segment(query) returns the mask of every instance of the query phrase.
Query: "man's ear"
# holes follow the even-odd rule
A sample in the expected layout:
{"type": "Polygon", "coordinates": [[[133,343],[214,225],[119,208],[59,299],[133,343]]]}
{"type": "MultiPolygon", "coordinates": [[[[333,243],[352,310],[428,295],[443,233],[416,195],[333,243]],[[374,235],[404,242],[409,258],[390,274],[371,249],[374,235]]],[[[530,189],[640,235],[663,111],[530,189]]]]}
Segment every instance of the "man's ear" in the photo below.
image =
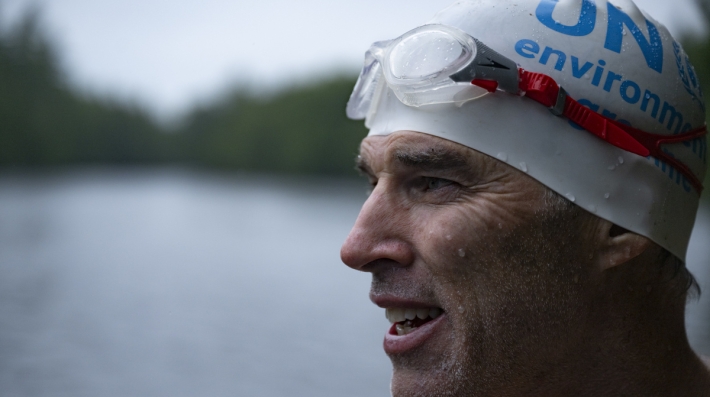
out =
{"type": "Polygon", "coordinates": [[[629,231],[603,219],[599,232],[600,243],[599,248],[599,263],[601,270],[606,270],[620,265],[626,263],[642,254],[655,244],[649,239],[629,231]]]}

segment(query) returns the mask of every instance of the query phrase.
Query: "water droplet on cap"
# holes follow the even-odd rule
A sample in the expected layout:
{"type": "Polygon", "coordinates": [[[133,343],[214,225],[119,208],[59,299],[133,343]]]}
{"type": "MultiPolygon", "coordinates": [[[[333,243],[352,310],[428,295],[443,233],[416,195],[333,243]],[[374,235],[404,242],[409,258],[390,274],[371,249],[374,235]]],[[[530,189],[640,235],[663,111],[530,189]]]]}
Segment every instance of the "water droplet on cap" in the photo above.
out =
{"type": "Polygon", "coordinates": [[[589,211],[593,213],[596,213],[597,211],[597,207],[594,205],[590,205],[589,207],[589,211]]]}
{"type": "Polygon", "coordinates": [[[576,200],[575,196],[571,193],[568,193],[565,195],[570,201],[575,202],[576,200]]]}
{"type": "Polygon", "coordinates": [[[609,171],[612,171],[616,169],[616,165],[610,165],[608,168],[609,171]]]}
{"type": "Polygon", "coordinates": [[[528,172],[528,170],[527,166],[525,162],[521,162],[520,165],[521,170],[526,173],[528,172]]]}
{"type": "Polygon", "coordinates": [[[608,193],[607,192],[604,196],[605,199],[609,199],[610,198],[610,194],[608,193]]]}
{"type": "Polygon", "coordinates": [[[502,161],[506,162],[508,159],[508,157],[506,153],[500,152],[502,153],[498,153],[497,158],[502,161]]]}
{"type": "Polygon", "coordinates": [[[623,157],[619,156],[621,157],[618,158],[619,164],[624,164],[624,160],[623,157]]]}

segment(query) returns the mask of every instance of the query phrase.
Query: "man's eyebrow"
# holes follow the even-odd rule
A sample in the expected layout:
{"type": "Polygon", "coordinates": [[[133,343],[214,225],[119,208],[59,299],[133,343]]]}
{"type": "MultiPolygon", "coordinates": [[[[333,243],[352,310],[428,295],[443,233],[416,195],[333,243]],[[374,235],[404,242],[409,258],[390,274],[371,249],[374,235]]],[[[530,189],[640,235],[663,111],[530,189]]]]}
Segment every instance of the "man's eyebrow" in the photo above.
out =
{"type": "Polygon", "coordinates": [[[359,171],[360,173],[368,175],[372,175],[373,173],[368,163],[364,158],[363,156],[359,155],[355,157],[355,169],[359,171]]]}
{"type": "Polygon", "coordinates": [[[449,169],[456,170],[469,167],[469,162],[465,156],[457,152],[441,148],[432,148],[423,150],[415,150],[403,149],[395,151],[395,158],[405,166],[417,168],[427,171],[445,170],[449,169]]]}

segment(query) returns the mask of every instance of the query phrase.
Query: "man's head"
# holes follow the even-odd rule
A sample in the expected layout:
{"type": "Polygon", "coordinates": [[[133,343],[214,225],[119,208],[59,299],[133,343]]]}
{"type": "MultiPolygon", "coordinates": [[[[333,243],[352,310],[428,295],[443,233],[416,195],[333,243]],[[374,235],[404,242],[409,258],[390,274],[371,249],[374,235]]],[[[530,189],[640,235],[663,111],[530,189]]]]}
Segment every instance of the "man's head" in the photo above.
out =
{"type": "Polygon", "coordinates": [[[425,28],[418,28],[393,41],[376,43],[366,55],[366,65],[348,106],[349,116],[363,118],[372,136],[407,130],[438,136],[474,149],[520,169],[580,207],[629,230],[648,237],[683,260],[702,188],[693,184],[693,180],[703,181],[707,162],[707,139],[701,135],[705,120],[704,101],[693,69],[683,50],[663,26],[639,10],[630,0],[609,3],[605,0],[480,0],[473,2],[459,2],[437,14],[425,28]],[[499,90],[487,95],[481,84],[492,89],[497,83],[499,90]],[[667,143],[657,138],[682,140],[667,143]],[[558,96],[557,84],[564,89],[558,96]]]}
{"type": "Polygon", "coordinates": [[[683,277],[673,276],[674,269],[664,265],[663,250],[646,238],[624,230],[581,209],[518,170],[464,146],[420,133],[404,131],[385,136],[369,137],[362,142],[359,166],[374,188],[340,254],[347,265],[373,274],[371,300],[391,313],[402,310],[439,309],[444,313],[400,336],[395,325],[388,331],[384,346],[394,365],[392,388],[395,395],[504,395],[524,386],[538,392],[552,384],[548,376],[556,374],[560,367],[572,368],[589,362],[602,346],[590,342],[606,338],[609,342],[622,343],[623,335],[617,335],[608,327],[611,321],[637,321],[641,313],[626,313],[624,320],[608,316],[624,317],[619,301],[630,307],[643,301],[663,304],[652,310],[672,308],[668,315],[675,327],[682,327],[684,296],[683,277]]]}
{"type": "Polygon", "coordinates": [[[621,140],[654,138],[625,127],[630,123],[655,134],[682,136],[704,124],[704,109],[691,66],[663,26],[649,20],[628,0],[621,7],[601,1],[484,0],[458,3],[436,15],[432,25],[394,41],[376,43],[366,57],[366,66],[349,105],[349,114],[365,117],[371,134],[362,142],[358,165],[374,187],[340,254],[347,265],[373,274],[371,300],[384,309],[393,325],[385,339],[385,349],[394,363],[393,390],[396,395],[571,395],[583,384],[605,386],[610,379],[624,377],[640,353],[663,340],[674,340],[671,350],[659,350],[657,363],[671,361],[668,351],[689,351],[683,328],[683,306],[691,276],[681,267],[700,194],[688,181],[704,177],[706,152],[699,153],[704,137],[663,146],[663,157],[681,159],[681,172],[654,158],[631,153],[621,140]],[[604,114],[604,118],[576,108],[555,90],[551,104],[556,116],[543,107],[545,88],[523,81],[530,70],[551,77],[583,105],[604,114]],[[480,68],[447,69],[447,61],[460,50],[465,63],[467,52],[480,68]],[[468,88],[466,75],[481,87],[504,89],[480,98],[481,88],[468,88]],[[559,388],[570,377],[588,374],[588,381],[559,388]],[[594,372],[589,367],[602,362],[614,362],[616,367],[594,372]],[[415,78],[419,67],[427,71],[419,80],[415,78]]]}

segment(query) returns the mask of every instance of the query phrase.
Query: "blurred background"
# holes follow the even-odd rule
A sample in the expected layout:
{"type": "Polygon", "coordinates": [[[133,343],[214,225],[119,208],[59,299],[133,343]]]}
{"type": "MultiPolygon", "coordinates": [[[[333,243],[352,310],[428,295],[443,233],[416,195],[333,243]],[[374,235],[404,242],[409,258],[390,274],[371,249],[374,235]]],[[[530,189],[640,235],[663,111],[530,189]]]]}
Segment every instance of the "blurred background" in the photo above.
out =
{"type": "MultiPolygon", "coordinates": [[[[452,0],[363,0],[349,4],[324,0],[239,2],[224,0],[45,0],[0,0],[0,396],[388,396],[390,365],[380,346],[387,324],[383,312],[368,301],[369,277],[346,268],[339,260],[339,249],[365,198],[365,183],[356,178],[352,162],[365,131],[362,123],[347,120],[343,111],[366,50],[372,41],[395,37],[417,24],[423,23],[452,0]]],[[[710,93],[710,0],[640,0],[636,1],[681,39],[706,89],[710,93]]],[[[689,303],[688,328],[692,344],[699,352],[710,355],[710,209],[705,195],[691,243],[688,264],[706,293],[698,302],[689,303]]]]}

